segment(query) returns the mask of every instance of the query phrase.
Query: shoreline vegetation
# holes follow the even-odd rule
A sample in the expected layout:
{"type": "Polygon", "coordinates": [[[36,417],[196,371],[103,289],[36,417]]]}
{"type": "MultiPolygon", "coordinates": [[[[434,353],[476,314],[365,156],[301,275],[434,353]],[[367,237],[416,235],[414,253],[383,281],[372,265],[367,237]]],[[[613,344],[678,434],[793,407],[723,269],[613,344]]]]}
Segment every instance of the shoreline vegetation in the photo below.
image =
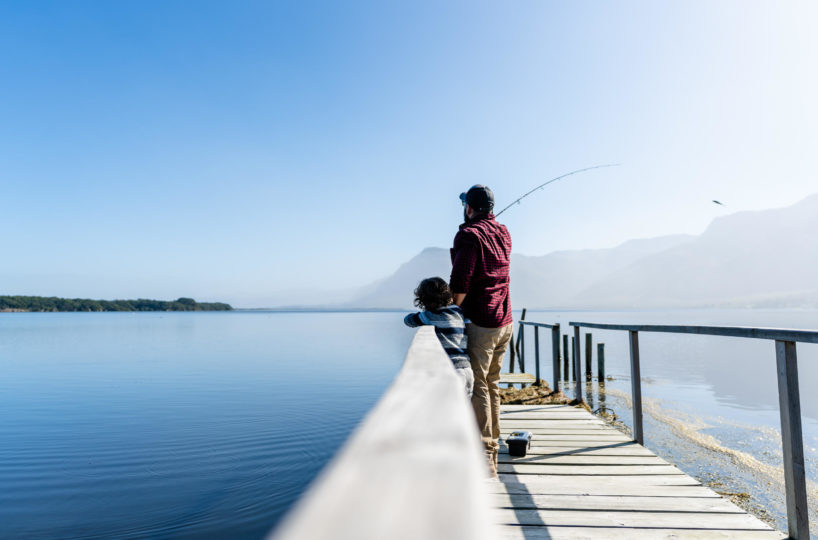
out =
{"type": "Polygon", "coordinates": [[[0,296],[0,312],[123,312],[146,311],[229,311],[234,309],[229,304],[217,302],[200,303],[191,298],[182,297],[171,301],[167,301],[148,299],[122,300],[97,300],[89,299],[30,296],[0,296]]]}

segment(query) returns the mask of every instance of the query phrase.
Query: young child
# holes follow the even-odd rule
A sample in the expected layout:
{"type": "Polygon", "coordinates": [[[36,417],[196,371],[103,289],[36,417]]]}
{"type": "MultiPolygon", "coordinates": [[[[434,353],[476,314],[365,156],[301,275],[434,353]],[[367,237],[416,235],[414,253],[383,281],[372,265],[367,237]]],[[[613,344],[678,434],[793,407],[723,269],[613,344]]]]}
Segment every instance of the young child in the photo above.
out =
{"type": "Polygon", "coordinates": [[[414,292],[415,296],[414,304],[423,311],[407,315],[404,320],[405,324],[410,327],[415,327],[423,325],[433,325],[437,336],[453,363],[456,371],[463,381],[468,397],[472,397],[474,378],[467,350],[467,338],[465,332],[465,319],[462,311],[459,306],[453,304],[452,294],[446,281],[439,277],[423,279],[414,292]]]}

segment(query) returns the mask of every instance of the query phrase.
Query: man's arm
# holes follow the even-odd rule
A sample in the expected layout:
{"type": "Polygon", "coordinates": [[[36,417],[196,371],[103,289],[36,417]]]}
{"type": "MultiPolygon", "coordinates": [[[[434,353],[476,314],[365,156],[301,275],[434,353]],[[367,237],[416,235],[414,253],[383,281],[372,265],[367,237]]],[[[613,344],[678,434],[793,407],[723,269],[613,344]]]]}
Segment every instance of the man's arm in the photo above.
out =
{"type": "Polygon", "coordinates": [[[475,243],[475,239],[465,235],[462,232],[457,235],[452,253],[452,271],[450,279],[450,287],[452,291],[454,303],[460,306],[464,300],[469,291],[470,284],[476,267],[478,255],[478,248],[475,243]]]}

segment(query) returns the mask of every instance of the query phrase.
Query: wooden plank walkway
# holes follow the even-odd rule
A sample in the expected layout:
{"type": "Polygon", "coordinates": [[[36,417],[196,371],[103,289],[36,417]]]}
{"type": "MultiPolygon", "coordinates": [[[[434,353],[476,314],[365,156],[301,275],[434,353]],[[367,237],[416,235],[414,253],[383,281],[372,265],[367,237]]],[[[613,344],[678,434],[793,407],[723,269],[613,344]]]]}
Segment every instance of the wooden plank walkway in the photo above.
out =
{"type": "Polygon", "coordinates": [[[532,445],[525,457],[511,457],[502,442],[499,460],[499,478],[488,482],[494,517],[503,539],[600,539],[695,538],[782,539],[787,537],[722,497],[585,410],[565,405],[503,405],[501,413],[501,439],[514,430],[527,430],[533,433],[532,445]]]}
{"type": "Polygon", "coordinates": [[[499,383],[503,384],[506,383],[515,383],[532,384],[537,381],[535,375],[526,373],[501,373],[499,383]]]}

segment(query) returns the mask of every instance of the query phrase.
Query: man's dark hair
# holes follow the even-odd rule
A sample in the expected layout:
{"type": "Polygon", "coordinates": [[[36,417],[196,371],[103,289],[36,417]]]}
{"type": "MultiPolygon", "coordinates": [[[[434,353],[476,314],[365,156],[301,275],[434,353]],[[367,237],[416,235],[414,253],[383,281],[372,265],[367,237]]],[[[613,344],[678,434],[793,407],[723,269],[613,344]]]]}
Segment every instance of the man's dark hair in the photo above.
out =
{"type": "Polygon", "coordinates": [[[433,277],[422,280],[414,292],[415,296],[414,305],[421,309],[432,311],[448,306],[452,303],[452,294],[447,282],[439,277],[433,277]]]}

